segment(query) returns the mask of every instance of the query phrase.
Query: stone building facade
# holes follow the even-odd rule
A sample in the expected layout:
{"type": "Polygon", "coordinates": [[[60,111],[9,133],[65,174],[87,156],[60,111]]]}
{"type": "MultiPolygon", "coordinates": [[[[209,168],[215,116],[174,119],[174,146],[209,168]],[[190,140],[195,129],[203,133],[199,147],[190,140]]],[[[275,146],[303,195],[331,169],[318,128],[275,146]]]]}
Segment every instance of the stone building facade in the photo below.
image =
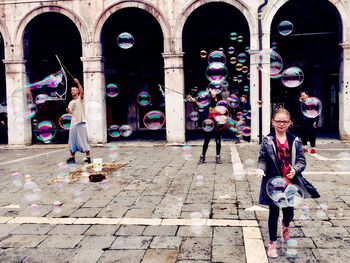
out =
{"type": "MultiPolygon", "coordinates": [[[[105,53],[103,49],[102,31],[108,19],[119,12],[123,12],[127,15],[128,10],[141,9],[156,20],[161,30],[163,50],[159,52],[163,60],[163,84],[166,88],[165,93],[166,137],[167,143],[182,143],[186,140],[185,109],[183,98],[185,91],[184,52],[183,34],[186,23],[193,13],[205,6],[210,4],[221,5],[235,9],[244,19],[248,27],[250,52],[250,100],[252,109],[251,132],[251,140],[257,140],[259,132],[259,125],[261,121],[263,136],[270,131],[271,101],[271,80],[269,74],[262,74],[259,81],[259,70],[257,66],[259,58],[260,50],[271,51],[271,28],[275,17],[285,5],[301,6],[306,1],[268,0],[174,0],[138,0],[134,1],[122,0],[72,0],[52,1],[20,0],[1,0],[0,5],[0,31],[3,41],[3,56],[5,83],[6,94],[12,94],[17,87],[23,87],[28,81],[28,65],[24,47],[29,40],[24,38],[32,20],[47,13],[56,13],[65,17],[66,21],[73,23],[78,31],[81,41],[81,58],[85,95],[87,103],[91,101],[97,102],[100,106],[96,108],[96,112],[100,117],[89,121],[94,124],[88,126],[88,134],[93,143],[103,143],[107,141],[107,116],[105,89],[106,84],[105,65],[105,53]],[[258,103],[259,97],[259,84],[262,89],[261,96],[262,104],[258,103]],[[261,22],[261,33],[259,33],[259,17],[261,22]],[[262,114],[258,114],[261,106],[262,114]],[[257,13],[260,8],[262,13],[257,13]]],[[[340,49],[338,57],[340,67],[335,69],[335,75],[338,80],[334,82],[337,97],[335,110],[339,113],[339,122],[336,123],[341,139],[350,140],[350,115],[346,109],[350,107],[350,94],[349,90],[350,70],[350,3],[346,0],[309,0],[316,5],[322,1],[324,7],[340,19],[334,23],[338,26],[339,36],[337,45],[340,49]]],[[[7,110],[8,143],[17,145],[28,144],[32,143],[32,127],[29,119],[18,120],[11,110],[7,110]]],[[[11,104],[15,103],[8,99],[7,104],[8,109],[15,106],[25,112],[26,104],[26,95],[24,89],[21,94],[17,94],[16,106],[11,104]]],[[[269,66],[270,60],[265,58],[263,63],[269,66]]],[[[46,35],[41,37],[46,38],[54,37],[46,35]]],[[[144,21],[138,21],[141,27],[144,21]]],[[[68,35],[67,41],[71,41],[68,35]]]]}

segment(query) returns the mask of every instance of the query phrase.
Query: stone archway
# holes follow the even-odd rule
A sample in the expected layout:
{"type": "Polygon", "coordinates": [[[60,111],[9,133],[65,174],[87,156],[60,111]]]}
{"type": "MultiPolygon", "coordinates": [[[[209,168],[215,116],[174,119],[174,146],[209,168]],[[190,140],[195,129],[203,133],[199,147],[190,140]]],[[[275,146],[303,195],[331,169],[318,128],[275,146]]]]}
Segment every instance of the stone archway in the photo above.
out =
{"type": "Polygon", "coordinates": [[[145,1],[140,0],[136,1],[125,1],[115,4],[113,4],[103,10],[96,21],[92,35],[93,42],[99,42],[101,37],[103,27],[108,18],[112,15],[117,11],[126,8],[138,8],[143,10],[147,12],[155,18],[158,22],[161,28],[164,41],[164,50],[165,52],[170,49],[170,37],[171,33],[170,27],[165,17],[155,6],[145,1]]]}
{"type": "Polygon", "coordinates": [[[295,129],[297,132],[301,117],[300,106],[298,99],[301,90],[309,91],[311,95],[319,98],[323,104],[323,111],[319,118],[319,130],[323,131],[326,136],[338,136],[339,130],[339,97],[340,85],[339,80],[340,66],[342,58],[342,51],[339,45],[342,41],[342,25],[341,14],[333,4],[329,1],[310,1],[306,2],[296,0],[292,1],[282,1],[278,2],[272,21],[271,17],[272,8],[266,15],[265,26],[271,21],[271,43],[274,42],[278,43],[277,50],[282,56],[284,64],[284,69],[294,66],[301,68],[304,73],[304,80],[302,84],[295,88],[286,88],[279,79],[275,80],[271,79],[271,103],[283,103],[287,109],[289,109],[294,117],[295,129]],[[286,36],[280,35],[277,29],[279,23],[284,20],[291,21],[294,26],[293,32],[286,36]]]}
{"type": "MultiPolygon", "coordinates": [[[[44,7],[40,7],[32,10],[28,12],[20,22],[15,32],[14,38],[14,42],[18,45],[23,46],[23,37],[26,28],[28,24],[32,19],[41,14],[49,12],[54,13],[58,13],[63,15],[69,19],[75,25],[78,30],[81,37],[82,44],[88,42],[90,38],[87,27],[85,23],[81,17],[73,11],[60,6],[46,6],[44,7]]],[[[23,57],[23,54],[16,54],[16,57],[21,58],[23,57]]]]}
{"type": "Polygon", "coordinates": [[[162,56],[164,50],[162,29],[156,18],[148,12],[140,8],[132,7],[127,7],[119,10],[109,16],[102,28],[101,35],[102,55],[104,59],[104,70],[106,82],[106,102],[108,139],[111,140],[133,139],[137,138],[148,139],[156,139],[165,140],[165,126],[159,128],[147,126],[144,121],[145,116],[152,111],[159,111],[165,114],[165,105],[164,98],[159,90],[158,85],[164,83],[164,62],[162,56]],[[124,48],[118,45],[117,40],[118,36],[124,32],[130,33],[134,39],[134,43],[132,47],[128,48],[124,48]],[[125,125],[129,125],[134,129],[131,136],[119,136],[110,132],[111,127],[121,126],[126,127],[125,125]],[[119,88],[119,95],[113,96],[108,93],[110,85],[117,85],[119,88]],[[144,95],[149,96],[150,101],[143,104],[137,99],[144,95]]]}
{"type": "MultiPolygon", "coordinates": [[[[59,12],[44,12],[34,17],[27,23],[23,33],[23,57],[26,67],[27,83],[37,83],[47,77],[60,71],[61,67],[55,56],[57,55],[67,68],[66,72],[67,74],[66,82],[68,88],[74,84],[73,77],[69,74],[72,74],[83,83],[83,71],[81,59],[82,53],[82,41],[79,30],[70,18],[59,12]]],[[[37,124],[46,121],[53,123],[56,128],[55,132],[53,133],[54,137],[48,142],[67,142],[68,136],[68,130],[62,126],[59,120],[62,115],[66,114],[66,108],[71,98],[69,90],[67,90],[67,96],[65,101],[59,100],[55,100],[55,94],[53,90],[50,86],[31,85],[30,89],[33,99],[37,105],[37,113],[30,119],[32,124],[33,131],[37,124]],[[41,103],[37,103],[38,97],[44,95],[49,97],[41,103]]],[[[32,143],[41,142],[40,138],[35,133],[32,137],[32,143]]],[[[64,92],[63,89],[60,93],[64,92]]]]}
{"type": "MultiPolygon", "coordinates": [[[[208,60],[207,56],[214,50],[222,50],[226,57],[225,65],[228,73],[224,87],[221,92],[223,98],[235,93],[239,98],[243,95],[250,97],[249,61],[250,39],[251,33],[249,29],[249,24],[242,12],[243,5],[239,5],[240,9],[225,2],[208,1],[199,7],[190,14],[184,26],[182,38],[184,57],[185,85],[185,94],[192,94],[197,97],[200,91],[204,91],[208,88],[211,81],[206,74],[208,64],[208,60]],[[241,57],[245,56],[244,60],[237,62],[237,55],[241,57]],[[200,54],[202,50],[206,51],[206,55],[202,56],[200,54]],[[197,87],[197,91],[193,93],[193,87],[197,87]],[[242,66],[244,69],[242,73],[242,66]]],[[[191,103],[186,103],[186,134],[187,140],[195,139],[202,135],[198,131],[202,125],[202,121],[208,117],[208,107],[214,107],[213,101],[208,105],[199,108],[191,103]],[[190,117],[191,113],[199,115],[199,119],[190,117]]],[[[233,123],[240,112],[239,107],[231,107],[227,105],[233,123]]],[[[238,131],[235,128],[225,131],[224,136],[230,138],[235,138],[238,131]]],[[[251,127],[250,119],[243,122],[248,124],[245,130],[250,131],[245,139],[250,140],[251,127]]],[[[238,137],[242,137],[238,133],[238,137]]]]}

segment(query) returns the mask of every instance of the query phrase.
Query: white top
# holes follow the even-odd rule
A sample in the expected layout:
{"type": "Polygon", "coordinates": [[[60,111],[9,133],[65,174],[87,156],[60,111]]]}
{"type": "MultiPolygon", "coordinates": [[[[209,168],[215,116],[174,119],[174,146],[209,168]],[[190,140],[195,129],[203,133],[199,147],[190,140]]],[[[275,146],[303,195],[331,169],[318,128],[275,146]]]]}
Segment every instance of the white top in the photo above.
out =
{"type": "Polygon", "coordinates": [[[78,124],[82,122],[85,122],[85,114],[84,105],[84,101],[80,96],[76,99],[74,99],[69,103],[68,107],[72,116],[71,123],[71,127],[73,127],[78,124]]]}

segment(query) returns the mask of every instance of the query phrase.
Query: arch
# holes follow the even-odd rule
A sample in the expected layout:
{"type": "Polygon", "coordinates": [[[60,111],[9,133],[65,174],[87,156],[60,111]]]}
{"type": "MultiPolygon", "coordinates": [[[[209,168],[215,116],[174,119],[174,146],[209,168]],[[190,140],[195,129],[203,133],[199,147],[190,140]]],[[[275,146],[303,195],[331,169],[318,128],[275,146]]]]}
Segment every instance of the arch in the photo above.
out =
{"type": "Polygon", "coordinates": [[[177,21],[176,26],[177,26],[174,32],[175,36],[175,38],[180,39],[182,39],[182,35],[184,27],[185,24],[188,18],[196,9],[205,4],[218,2],[219,3],[225,3],[231,5],[241,11],[246,20],[248,24],[249,31],[251,35],[256,33],[257,29],[258,28],[254,26],[256,23],[254,16],[251,12],[249,7],[245,4],[242,2],[236,0],[232,1],[233,0],[194,0],[181,11],[177,19],[175,20],[177,21]]]}
{"type": "MultiPolygon", "coordinates": [[[[7,49],[5,48],[6,46],[11,44],[11,40],[10,35],[7,28],[0,23],[0,32],[4,41],[3,40],[4,44],[4,48],[7,49]]],[[[6,53],[5,56],[6,58],[6,53]]]]}
{"type": "MultiPolygon", "coordinates": [[[[32,10],[28,12],[20,22],[15,32],[14,39],[16,44],[23,46],[23,38],[25,30],[26,27],[31,20],[35,17],[43,13],[52,12],[59,13],[65,16],[71,20],[74,23],[78,30],[80,34],[82,41],[82,43],[85,43],[89,41],[89,36],[87,28],[83,21],[84,20],[77,15],[77,14],[70,10],[63,7],[57,6],[46,6],[44,7],[40,7],[32,10]]],[[[23,50],[21,50],[22,54],[21,53],[21,57],[23,57],[23,50]]]]}
{"type": "MultiPolygon", "coordinates": [[[[262,21],[263,21],[263,32],[270,32],[270,30],[273,19],[278,11],[284,4],[288,2],[288,0],[279,0],[278,2],[272,5],[267,9],[262,21]]],[[[342,37],[344,42],[347,39],[343,39],[346,37],[345,30],[345,29],[350,27],[350,14],[347,10],[342,1],[334,0],[329,0],[330,4],[333,4],[338,11],[338,12],[340,16],[343,28],[343,33],[342,37]]]]}
{"type": "Polygon", "coordinates": [[[112,14],[121,9],[131,7],[139,8],[144,10],[151,14],[158,22],[160,25],[164,39],[168,39],[170,35],[170,29],[169,25],[164,16],[156,7],[144,1],[138,0],[136,1],[122,1],[118,3],[112,5],[108,7],[104,10],[102,12],[98,17],[95,24],[93,33],[92,34],[92,38],[94,42],[99,42],[100,40],[102,30],[103,26],[107,20],[112,14]]]}

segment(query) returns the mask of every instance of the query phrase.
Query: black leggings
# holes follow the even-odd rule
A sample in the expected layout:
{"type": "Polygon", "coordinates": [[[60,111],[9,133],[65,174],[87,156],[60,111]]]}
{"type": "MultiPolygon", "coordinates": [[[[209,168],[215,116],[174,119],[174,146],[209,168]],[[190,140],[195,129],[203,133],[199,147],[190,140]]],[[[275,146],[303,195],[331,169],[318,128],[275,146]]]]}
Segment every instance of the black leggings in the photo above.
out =
{"type": "Polygon", "coordinates": [[[312,148],[316,147],[316,128],[315,128],[311,125],[308,124],[301,127],[301,130],[300,135],[303,145],[307,145],[308,140],[309,141],[312,148]]]}
{"type": "MultiPolygon", "coordinates": [[[[280,209],[278,206],[274,205],[270,205],[269,208],[268,228],[269,232],[269,236],[271,241],[276,241],[277,239],[277,230],[279,214],[280,209]]],[[[287,208],[282,208],[283,217],[282,222],[283,220],[283,225],[288,227],[291,221],[293,220],[294,216],[294,207],[285,207],[287,208]]]]}
{"type": "Polygon", "coordinates": [[[221,134],[222,134],[221,130],[217,129],[210,132],[205,132],[204,136],[205,138],[202,150],[202,155],[204,155],[205,157],[208,147],[211,137],[211,136],[213,132],[215,136],[216,148],[216,155],[220,155],[221,149],[221,134]]]}

